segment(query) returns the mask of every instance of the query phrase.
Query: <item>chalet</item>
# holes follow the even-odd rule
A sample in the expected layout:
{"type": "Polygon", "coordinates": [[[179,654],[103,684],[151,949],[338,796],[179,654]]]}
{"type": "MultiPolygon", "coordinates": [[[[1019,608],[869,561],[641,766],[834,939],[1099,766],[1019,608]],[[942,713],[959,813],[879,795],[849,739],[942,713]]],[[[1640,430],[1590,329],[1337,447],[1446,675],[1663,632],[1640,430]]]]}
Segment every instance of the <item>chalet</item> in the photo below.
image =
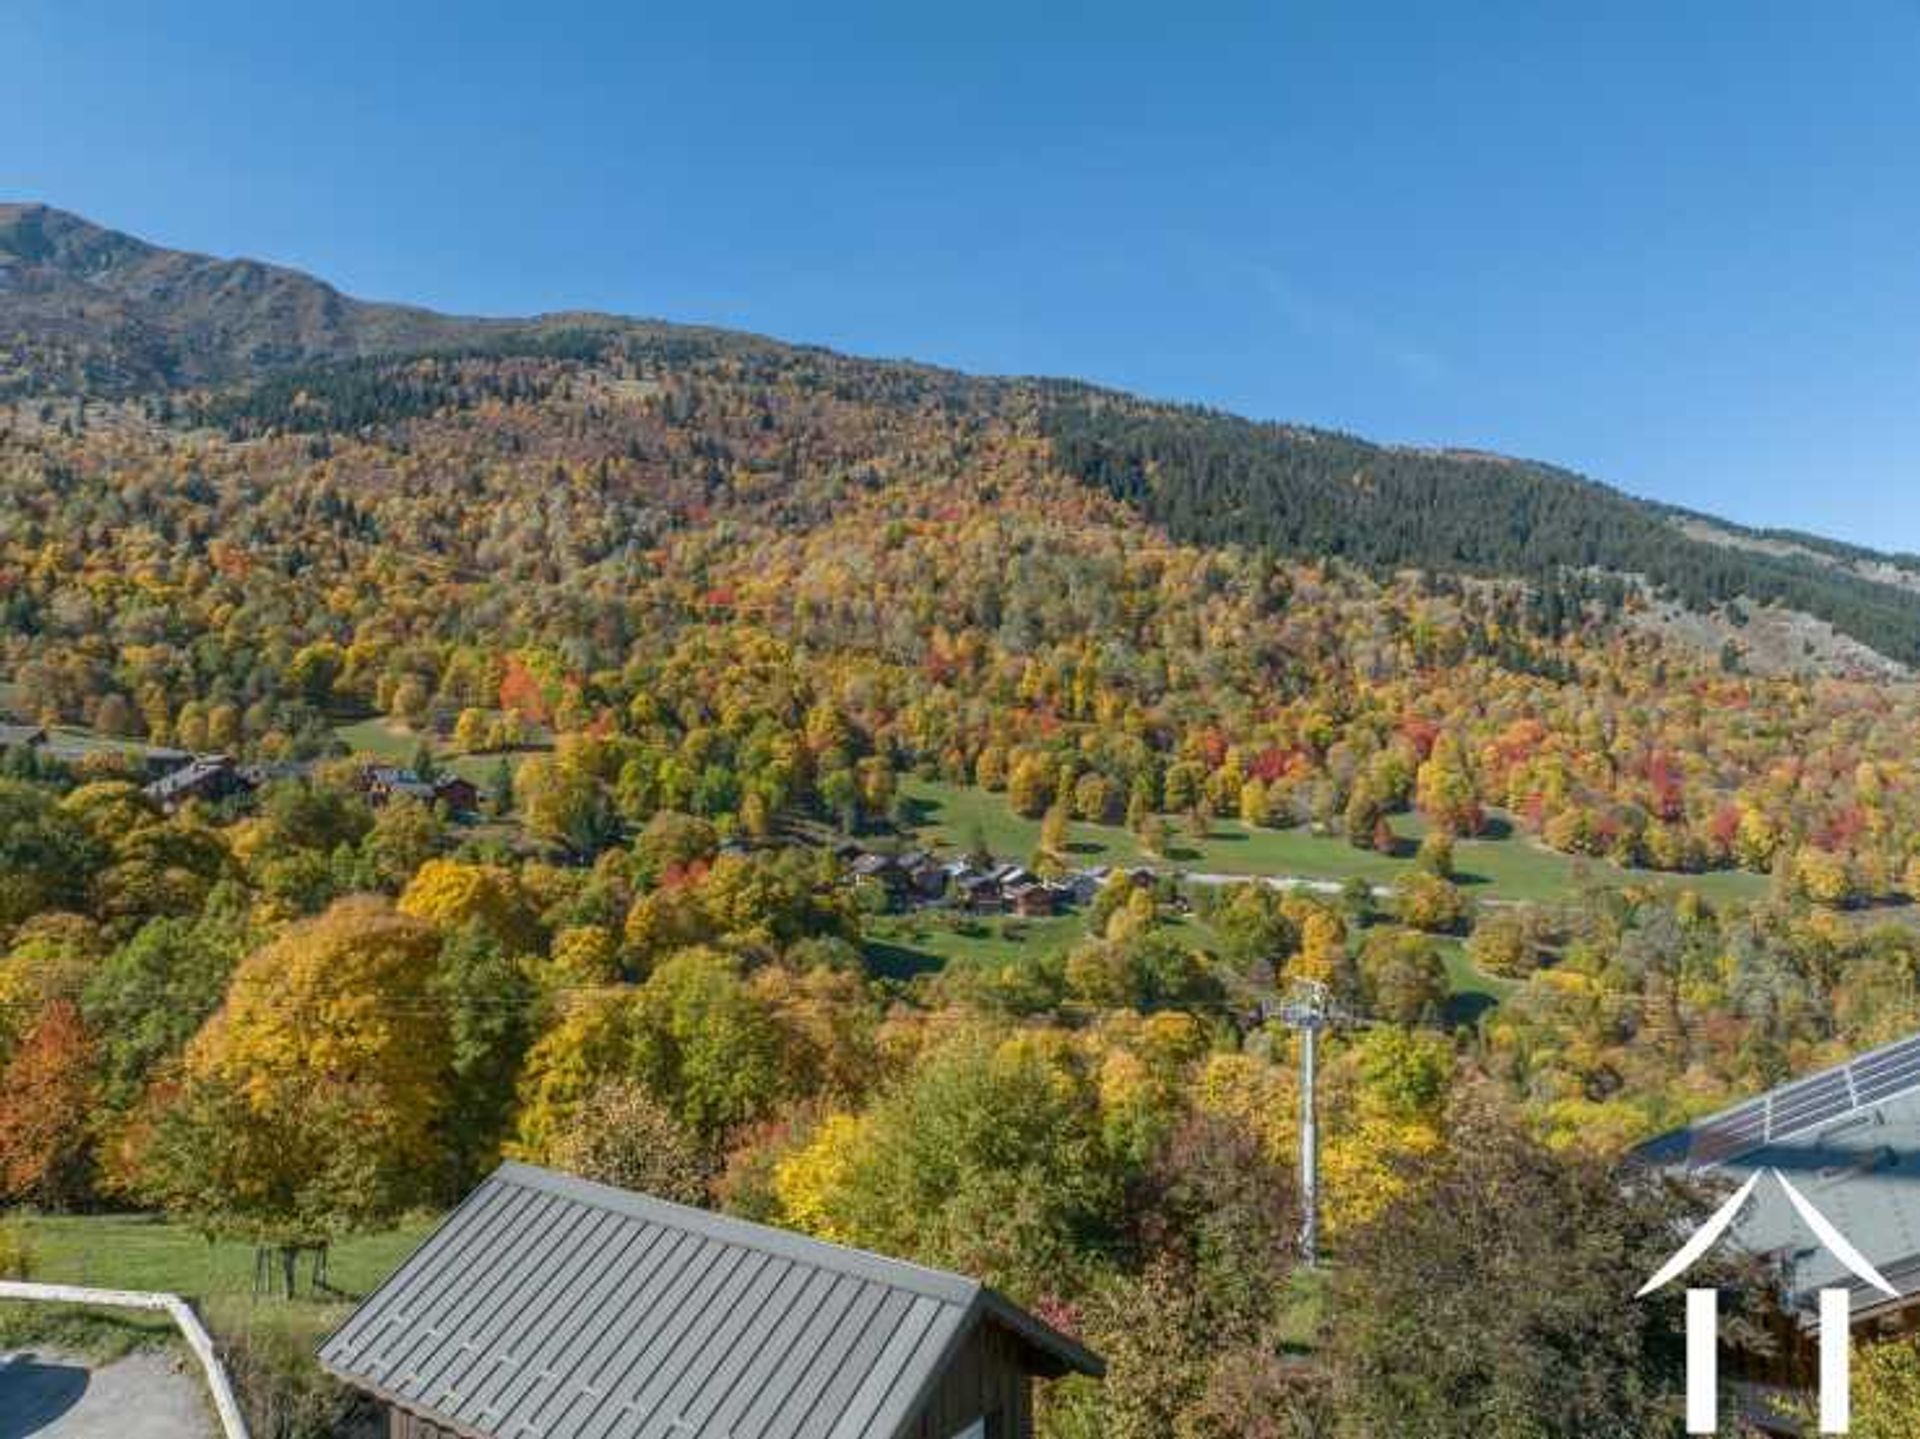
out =
{"type": "Polygon", "coordinates": [[[251,791],[252,786],[229,757],[222,753],[194,756],[186,763],[144,786],[143,793],[167,813],[173,813],[190,801],[199,800],[211,803],[251,791]]]}
{"type": "Polygon", "coordinates": [[[1646,1143],[1636,1154],[1642,1162],[1688,1175],[1723,1179],[1734,1186],[1771,1171],[1784,1175],[1892,1287],[1891,1295],[1868,1283],[1810,1233],[1795,1203],[1778,1182],[1758,1183],[1732,1225],[1729,1239],[1751,1253],[1778,1259],[1782,1270],[1785,1307],[1802,1322],[1776,1354],[1745,1368],[1746,1376],[1759,1383],[1804,1388],[1816,1366],[1810,1338],[1820,1290],[1837,1287],[1847,1290],[1855,1341],[1920,1330],[1920,1034],[1775,1089],[1646,1143]]]}
{"type": "Polygon", "coordinates": [[[878,884],[885,890],[890,902],[903,901],[910,887],[910,877],[897,856],[862,851],[852,862],[849,868],[855,882],[865,881],[878,884]]]}
{"type": "Polygon", "coordinates": [[[974,872],[955,883],[962,906],[972,913],[996,913],[1004,908],[1005,900],[1001,884],[989,873],[974,872]]]}
{"type": "Polygon", "coordinates": [[[323,1343],[319,1360],[334,1376],[385,1406],[389,1439],[633,1439],[671,1435],[711,1439],[1031,1439],[1034,1380],[1103,1372],[1099,1358],[993,1291],[970,1279],[518,1164],[503,1165],[323,1343]]]}
{"type": "Polygon", "coordinates": [[[969,859],[959,858],[942,863],[941,868],[944,876],[950,884],[959,885],[983,872],[969,859]]]}
{"type": "Polygon", "coordinates": [[[1048,883],[1029,881],[1008,886],[1004,892],[1006,900],[1016,914],[1028,918],[1041,918],[1050,917],[1058,913],[1066,892],[1063,888],[1048,883]]]}
{"type": "Polygon", "coordinates": [[[470,814],[478,811],[480,802],[479,790],[472,782],[459,775],[450,773],[437,776],[433,782],[436,801],[453,814],[470,814]]]}
{"type": "Polygon", "coordinates": [[[1096,897],[1102,881],[1094,871],[1082,869],[1071,872],[1064,881],[1068,899],[1071,903],[1081,905],[1090,904],[1096,897]]]}
{"type": "Polygon", "coordinates": [[[410,768],[383,766],[366,766],[361,772],[361,788],[371,806],[379,807],[397,798],[412,799],[426,805],[444,804],[448,810],[457,813],[471,812],[478,808],[478,792],[472,783],[456,775],[443,774],[427,780],[410,768]]]}
{"type": "Polygon", "coordinates": [[[948,883],[947,867],[925,853],[921,852],[903,857],[902,865],[915,899],[930,902],[945,897],[948,883]]]}

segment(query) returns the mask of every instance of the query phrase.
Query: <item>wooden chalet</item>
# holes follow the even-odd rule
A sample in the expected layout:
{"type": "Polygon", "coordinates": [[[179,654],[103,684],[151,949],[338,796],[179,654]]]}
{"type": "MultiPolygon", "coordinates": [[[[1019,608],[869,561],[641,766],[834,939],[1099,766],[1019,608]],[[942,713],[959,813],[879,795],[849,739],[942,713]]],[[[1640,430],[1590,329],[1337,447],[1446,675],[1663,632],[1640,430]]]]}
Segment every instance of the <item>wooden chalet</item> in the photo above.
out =
{"type": "Polygon", "coordinates": [[[368,766],[361,771],[361,788],[371,806],[380,807],[395,799],[408,798],[429,806],[441,804],[454,813],[465,813],[477,810],[479,800],[477,788],[469,781],[455,774],[441,774],[427,780],[410,768],[386,766],[368,766]]]}
{"type": "Polygon", "coordinates": [[[1044,918],[1057,915],[1068,893],[1060,887],[1044,882],[1030,881],[1009,886],[1005,892],[1006,900],[1016,914],[1026,918],[1044,918]]]}
{"type": "Polygon", "coordinates": [[[214,803],[233,796],[250,792],[253,787],[228,755],[206,754],[192,757],[185,763],[144,786],[143,793],[167,813],[174,813],[191,800],[214,803]]]}
{"type": "Polygon", "coordinates": [[[1103,1373],[1099,1358],[992,1290],[970,1279],[518,1164],[507,1164],[480,1186],[320,1348],[324,1368],[386,1406],[389,1439],[806,1439],[1031,1439],[1034,1380],[1103,1373]]]}

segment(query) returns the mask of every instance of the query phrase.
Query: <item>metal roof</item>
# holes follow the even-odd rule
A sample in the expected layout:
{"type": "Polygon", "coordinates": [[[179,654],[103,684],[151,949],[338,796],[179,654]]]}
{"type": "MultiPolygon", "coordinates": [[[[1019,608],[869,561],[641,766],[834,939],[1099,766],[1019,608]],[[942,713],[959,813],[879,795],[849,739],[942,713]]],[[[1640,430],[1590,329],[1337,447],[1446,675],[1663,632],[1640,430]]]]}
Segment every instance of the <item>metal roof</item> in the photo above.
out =
{"type": "MultiPolygon", "coordinates": [[[[1902,1293],[1901,1304],[1920,1294],[1920,1035],[1875,1049],[1649,1142],[1638,1151],[1642,1158],[1661,1165],[1740,1180],[1759,1170],[1774,1169],[1788,1176],[1822,1214],[1902,1293]]],[[[1851,1287],[1856,1314],[1889,1304],[1884,1295],[1852,1280],[1845,1267],[1810,1234],[1776,1184],[1761,1183],[1732,1232],[1738,1242],[1755,1253],[1780,1255],[1786,1262],[1791,1297],[1808,1301],[1818,1287],[1851,1287]]]]}
{"type": "Polygon", "coordinates": [[[487,1179],[321,1347],[320,1360],[336,1376],[462,1435],[501,1439],[893,1439],[905,1430],[971,1332],[987,1321],[1018,1335],[1037,1374],[1101,1373],[1098,1359],[976,1281],[511,1162],[487,1179]]]}
{"type": "MultiPolygon", "coordinates": [[[[1704,1118],[1682,1132],[1687,1140],[1685,1162],[1693,1169],[1711,1168],[1761,1147],[1818,1130],[1887,1099],[1920,1090],[1920,1034],[1867,1051],[1843,1063],[1779,1087],[1766,1094],[1704,1118]]],[[[1670,1142],[1674,1135],[1654,1143],[1670,1142]]]]}

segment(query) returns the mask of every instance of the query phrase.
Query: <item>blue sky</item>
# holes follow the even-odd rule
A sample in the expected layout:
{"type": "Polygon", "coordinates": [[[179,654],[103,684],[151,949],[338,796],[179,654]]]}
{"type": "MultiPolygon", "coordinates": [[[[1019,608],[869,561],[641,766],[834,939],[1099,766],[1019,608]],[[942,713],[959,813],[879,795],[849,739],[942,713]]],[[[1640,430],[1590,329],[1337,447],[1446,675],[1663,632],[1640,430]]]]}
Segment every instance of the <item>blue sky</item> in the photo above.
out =
{"type": "Polygon", "coordinates": [[[734,326],[875,355],[907,355],[978,371],[1062,374],[1400,441],[1479,446],[1556,460],[1637,492],[1741,518],[1920,551],[1920,249],[1920,0],[1555,3],[1159,5],[703,4],[132,4],[15,0],[5,28],[10,115],[0,147],[0,195],[45,200],[167,244],[302,265],[356,293],[484,314],[585,307],[734,326]]]}

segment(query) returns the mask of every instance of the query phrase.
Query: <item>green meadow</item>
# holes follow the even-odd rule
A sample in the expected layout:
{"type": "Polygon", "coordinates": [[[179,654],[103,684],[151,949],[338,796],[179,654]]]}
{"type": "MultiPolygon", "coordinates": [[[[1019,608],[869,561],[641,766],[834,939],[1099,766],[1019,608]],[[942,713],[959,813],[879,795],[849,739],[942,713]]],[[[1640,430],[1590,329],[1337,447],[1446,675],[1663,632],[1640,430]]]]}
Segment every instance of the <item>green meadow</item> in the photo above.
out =
{"type": "MultiPolygon", "coordinates": [[[[1074,821],[1070,828],[1071,860],[1077,864],[1151,864],[1197,874],[1286,877],[1337,883],[1356,877],[1387,886],[1413,867],[1412,853],[1424,828],[1416,815],[1396,815],[1390,820],[1403,852],[1392,856],[1355,848],[1339,838],[1314,834],[1304,828],[1275,831],[1217,818],[1204,839],[1188,833],[1180,820],[1169,820],[1167,855],[1157,861],[1143,854],[1134,836],[1123,827],[1074,821]]],[[[1596,886],[1647,884],[1694,891],[1715,900],[1754,898],[1765,891],[1765,877],[1738,872],[1679,875],[1625,869],[1605,862],[1560,855],[1521,835],[1496,816],[1496,836],[1462,841],[1454,846],[1457,878],[1474,900],[1547,902],[1596,886]]],[[[902,792],[910,802],[918,842],[952,850],[981,838],[996,855],[1025,861],[1038,847],[1040,823],[1014,814],[1002,794],[914,778],[903,781],[902,792]]]]}

